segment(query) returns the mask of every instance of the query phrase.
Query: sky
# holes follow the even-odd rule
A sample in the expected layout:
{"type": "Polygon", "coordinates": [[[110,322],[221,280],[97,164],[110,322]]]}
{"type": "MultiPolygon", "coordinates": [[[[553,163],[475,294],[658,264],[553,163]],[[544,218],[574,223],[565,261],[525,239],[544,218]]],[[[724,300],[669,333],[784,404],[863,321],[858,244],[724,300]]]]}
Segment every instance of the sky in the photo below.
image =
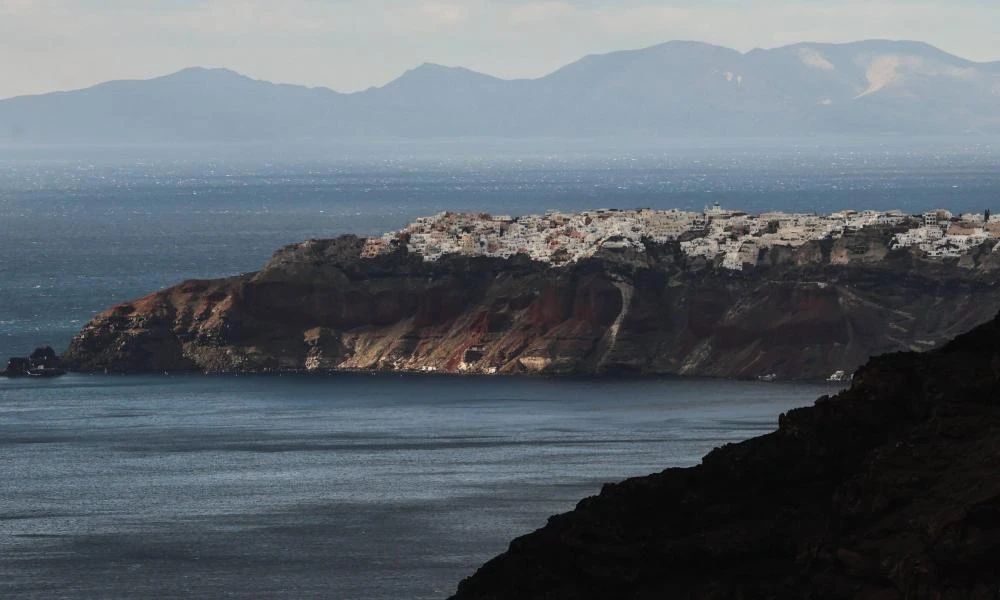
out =
{"type": "Polygon", "coordinates": [[[325,87],[346,92],[382,85],[423,62],[465,67],[505,78],[540,77],[587,54],[644,47],[675,39],[705,41],[745,51],[758,47],[769,48],[802,41],[841,42],[872,38],[923,40],[965,58],[982,61],[1000,60],[1000,0],[767,0],[279,0],[0,0],[0,98],[84,87],[108,80],[150,78],[193,66],[226,67],[258,79],[325,87]]]}

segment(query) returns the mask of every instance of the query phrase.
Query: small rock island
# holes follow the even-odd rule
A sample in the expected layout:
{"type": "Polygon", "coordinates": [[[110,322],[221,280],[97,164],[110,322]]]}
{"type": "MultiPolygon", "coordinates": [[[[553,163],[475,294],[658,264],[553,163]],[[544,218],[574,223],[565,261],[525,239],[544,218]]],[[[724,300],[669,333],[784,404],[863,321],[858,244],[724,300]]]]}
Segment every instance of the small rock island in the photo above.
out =
{"type": "Polygon", "coordinates": [[[826,216],[777,213],[754,215],[713,206],[703,212],[603,210],[515,217],[451,213],[422,218],[399,231],[370,239],[351,236],[293,244],[279,250],[261,271],[223,279],[189,281],[98,314],[73,340],[63,359],[73,370],[100,372],[321,372],[367,370],[484,374],[670,374],[767,379],[845,379],[872,356],[887,352],[931,349],[989,319],[1000,309],[1000,220],[988,213],[955,216],[943,209],[918,215],[872,211],[844,211],[826,216]]]}
{"type": "Polygon", "coordinates": [[[65,371],[61,360],[55,351],[50,346],[44,346],[36,349],[28,357],[11,357],[8,361],[5,369],[0,372],[0,376],[13,377],[40,377],[44,378],[64,375],[65,371]]]}

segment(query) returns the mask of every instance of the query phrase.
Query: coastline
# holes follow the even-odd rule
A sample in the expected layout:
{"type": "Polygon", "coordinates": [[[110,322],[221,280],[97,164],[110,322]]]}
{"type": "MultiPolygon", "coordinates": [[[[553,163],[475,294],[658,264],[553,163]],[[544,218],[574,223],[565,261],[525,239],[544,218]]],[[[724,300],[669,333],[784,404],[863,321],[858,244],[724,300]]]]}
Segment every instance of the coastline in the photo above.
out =
{"type": "Polygon", "coordinates": [[[760,250],[757,267],[736,271],[704,256],[691,256],[679,242],[604,247],[594,255],[556,267],[520,254],[507,258],[448,254],[433,262],[401,245],[388,253],[369,254],[370,239],[349,236],[290,245],[279,249],[261,271],[220,279],[190,281],[111,308],[97,316],[78,333],[62,357],[70,370],[88,372],[352,372],[583,375],[620,376],[695,375],[747,380],[762,379],[813,381],[848,375],[872,356],[894,351],[927,350],[991,318],[1000,308],[1000,256],[990,243],[972,247],[960,260],[927,257],[917,248],[892,248],[898,233],[891,227],[867,227],[836,240],[818,240],[760,250]]]}
{"type": "Polygon", "coordinates": [[[714,449],[696,467],[676,468],[604,486],[598,495],[581,500],[573,511],[551,517],[544,527],[512,541],[507,549],[459,584],[454,600],[525,598],[572,599],[680,597],[829,597],[833,598],[988,597],[996,587],[997,510],[1000,488],[993,474],[1000,455],[996,394],[1000,381],[997,365],[1000,316],[928,353],[900,353],[876,357],[861,369],[849,389],[835,395],[820,397],[813,406],[783,412],[776,432],[714,449]]]}
{"type": "Polygon", "coordinates": [[[606,381],[639,382],[672,381],[691,382],[703,381],[714,382],[753,383],[776,386],[800,384],[815,385],[827,385],[832,388],[842,389],[851,384],[850,380],[834,381],[819,378],[805,379],[770,379],[727,377],[721,376],[647,373],[536,373],[528,372],[501,374],[437,372],[401,370],[397,371],[362,369],[350,369],[319,371],[302,369],[282,371],[210,371],[138,372],[102,372],[67,370],[66,375],[89,377],[185,377],[198,378],[256,377],[265,378],[284,377],[310,379],[335,378],[339,376],[369,376],[385,378],[404,377],[423,379],[466,379],[472,381],[488,381],[498,379],[515,379],[566,382],[606,381]]]}

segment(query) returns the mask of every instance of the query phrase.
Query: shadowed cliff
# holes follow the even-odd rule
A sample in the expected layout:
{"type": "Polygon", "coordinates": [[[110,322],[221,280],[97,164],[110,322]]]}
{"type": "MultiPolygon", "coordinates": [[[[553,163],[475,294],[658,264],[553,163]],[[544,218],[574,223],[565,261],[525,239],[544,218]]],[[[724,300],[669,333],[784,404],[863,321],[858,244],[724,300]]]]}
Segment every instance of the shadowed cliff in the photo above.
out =
{"type": "Polygon", "coordinates": [[[544,528],[513,541],[507,552],[491,561],[459,586],[455,599],[828,598],[908,599],[997,598],[1000,587],[997,559],[1000,554],[1000,340],[1000,316],[938,350],[925,353],[896,353],[874,359],[859,371],[850,390],[781,416],[777,432],[713,451],[697,467],[677,469],[605,486],[599,496],[582,500],[574,511],[551,518],[544,528]]]}
{"type": "Polygon", "coordinates": [[[757,268],[735,273],[702,258],[688,258],[676,243],[647,245],[644,250],[605,250],[594,257],[559,269],[518,256],[509,259],[451,256],[430,263],[403,250],[367,260],[359,257],[364,240],[350,236],[286,246],[258,273],[211,281],[191,281],[112,308],[96,317],[73,340],[63,359],[75,370],[124,372],[201,371],[324,371],[362,369],[487,373],[589,374],[594,373],[675,374],[734,377],[825,378],[837,371],[851,372],[873,355],[896,350],[928,349],[992,317],[1000,307],[1000,288],[997,284],[998,255],[984,247],[956,262],[929,261],[907,251],[889,251],[890,231],[870,230],[845,238],[763,250],[757,268]]]}

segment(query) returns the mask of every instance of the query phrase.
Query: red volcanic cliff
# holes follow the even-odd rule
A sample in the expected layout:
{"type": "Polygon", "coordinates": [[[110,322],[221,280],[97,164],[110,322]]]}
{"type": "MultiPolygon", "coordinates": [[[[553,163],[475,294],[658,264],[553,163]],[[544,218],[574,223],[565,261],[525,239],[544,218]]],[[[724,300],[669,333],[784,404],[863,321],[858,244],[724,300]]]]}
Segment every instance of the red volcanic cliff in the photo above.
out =
{"type": "Polygon", "coordinates": [[[906,251],[889,251],[878,231],[847,239],[765,251],[756,269],[736,273],[684,255],[676,244],[648,245],[645,252],[605,250],[594,258],[556,269],[520,256],[505,260],[451,256],[432,263],[402,251],[369,259],[358,258],[364,240],[350,236],[286,246],[258,273],[213,281],[191,281],[112,308],[96,317],[75,337],[63,358],[76,370],[124,372],[194,371],[229,372],[372,369],[483,373],[590,373],[683,374],[734,377],[824,378],[839,370],[851,372],[873,355],[896,350],[927,349],[987,319],[1000,308],[996,255],[984,249],[963,265],[926,261],[906,251]]]}

